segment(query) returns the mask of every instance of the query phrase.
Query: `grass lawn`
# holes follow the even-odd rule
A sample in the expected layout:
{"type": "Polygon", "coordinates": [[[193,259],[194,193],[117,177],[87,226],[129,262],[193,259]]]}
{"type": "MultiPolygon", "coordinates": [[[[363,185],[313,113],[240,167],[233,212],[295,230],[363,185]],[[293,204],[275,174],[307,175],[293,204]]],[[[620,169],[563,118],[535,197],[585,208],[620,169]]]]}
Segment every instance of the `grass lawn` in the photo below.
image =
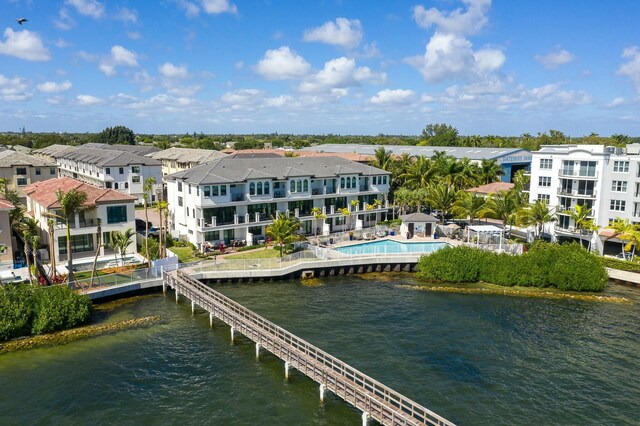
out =
{"type": "Polygon", "coordinates": [[[250,259],[273,258],[279,258],[279,251],[270,247],[265,249],[265,248],[253,250],[225,256],[225,258],[230,259],[250,259]]]}
{"type": "Polygon", "coordinates": [[[172,247],[168,249],[177,255],[180,263],[188,263],[193,262],[201,260],[195,256],[191,247],[172,247]]]}

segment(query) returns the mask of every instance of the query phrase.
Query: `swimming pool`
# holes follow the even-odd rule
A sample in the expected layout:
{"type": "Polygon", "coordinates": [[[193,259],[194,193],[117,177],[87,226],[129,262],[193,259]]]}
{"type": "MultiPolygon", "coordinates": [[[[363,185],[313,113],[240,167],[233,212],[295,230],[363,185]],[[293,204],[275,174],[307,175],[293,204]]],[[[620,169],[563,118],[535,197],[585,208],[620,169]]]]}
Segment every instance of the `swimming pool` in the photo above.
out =
{"type": "Polygon", "coordinates": [[[364,243],[335,248],[333,250],[348,255],[381,254],[396,254],[403,253],[407,254],[412,253],[418,254],[429,253],[436,251],[448,245],[447,243],[441,242],[400,242],[392,240],[382,240],[378,241],[364,243]]]}

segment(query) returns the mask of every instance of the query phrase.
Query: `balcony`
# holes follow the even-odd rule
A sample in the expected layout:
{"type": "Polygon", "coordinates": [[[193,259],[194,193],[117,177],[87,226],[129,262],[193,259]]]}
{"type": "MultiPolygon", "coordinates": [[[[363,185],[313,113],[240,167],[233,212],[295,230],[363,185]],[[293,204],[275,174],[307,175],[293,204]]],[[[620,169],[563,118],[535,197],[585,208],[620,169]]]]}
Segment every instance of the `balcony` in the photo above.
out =
{"type": "Polygon", "coordinates": [[[286,191],[274,191],[273,193],[273,197],[276,198],[286,198],[287,194],[286,195],[286,191]]]}
{"type": "Polygon", "coordinates": [[[597,180],[598,176],[597,170],[591,173],[588,173],[584,171],[567,169],[560,169],[558,173],[559,177],[566,178],[575,178],[582,179],[597,180]]]}
{"type": "Polygon", "coordinates": [[[245,199],[245,194],[243,193],[236,193],[231,195],[232,201],[244,201],[245,199]]]}
{"type": "Polygon", "coordinates": [[[336,188],[334,187],[326,187],[324,193],[327,194],[335,194],[336,192],[336,188]]]}
{"type": "MultiPolygon", "coordinates": [[[[571,216],[575,211],[575,209],[571,207],[557,206],[555,212],[557,214],[565,215],[567,216],[571,216]]],[[[588,218],[594,218],[593,213],[593,211],[591,214],[586,217],[588,218]]]]}
{"type": "Polygon", "coordinates": [[[581,191],[575,190],[569,191],[558,188],[557,193],[558,195],[567,197],[580,198],[595,199],[596,197],[597,192],[595,190],[591,191],[581,191]]]}

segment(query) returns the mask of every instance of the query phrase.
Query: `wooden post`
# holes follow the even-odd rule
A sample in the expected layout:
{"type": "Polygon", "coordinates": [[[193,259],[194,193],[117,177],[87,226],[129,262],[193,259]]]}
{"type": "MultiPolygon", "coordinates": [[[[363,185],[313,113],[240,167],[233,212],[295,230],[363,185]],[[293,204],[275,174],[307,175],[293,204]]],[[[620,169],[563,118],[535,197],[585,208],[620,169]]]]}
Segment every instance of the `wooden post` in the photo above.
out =
{"type": "Polygon", "coordinates": [[[324,402],[325,385],[324,384],[320,384],[319,390],[320,394],[320,401],[323,402],[324,402]]]}
{"type": "Polygon", "coordinates": [[[362,415],[362,426],[367,426],[369,422],[369,417],[370,417],[368,413],[367,412],[363,412],[362,415]]]}
{"type": "Polygon", "coordinates": [[[214,318],[213,313],[210,313],[209,316],[210,328],[213,328],[213,322],[214,318]]]}
{"type": "Polygon", "coordinates": [[[195,303],[192,299],[191,304],[192,316],[194,316],[195,312],[195,303]]]}
{"type": "Polygon", "coordinates": [[[256,353],[256,360],[259,360],[260,348],[260,344],[258,343],[257,342],[255,347],[256,353]]]}
{"type": "Polygon", "coordinates": [[[179,292],[177,288],[175,290],[175,294],[176,304],[180,303],[179,302],[179,292]]]}
{"type": "Polygon", "coordinates": [[[289,362],[287,361],[285,361],[285,379],[288,380],[289,378],[289,362]]]}
{"type": "Polygon", "coordinates": [[[231,339],[231,343],[234,343],[234,328],[235,327],[231,326],[230,331],[231,339]]]}

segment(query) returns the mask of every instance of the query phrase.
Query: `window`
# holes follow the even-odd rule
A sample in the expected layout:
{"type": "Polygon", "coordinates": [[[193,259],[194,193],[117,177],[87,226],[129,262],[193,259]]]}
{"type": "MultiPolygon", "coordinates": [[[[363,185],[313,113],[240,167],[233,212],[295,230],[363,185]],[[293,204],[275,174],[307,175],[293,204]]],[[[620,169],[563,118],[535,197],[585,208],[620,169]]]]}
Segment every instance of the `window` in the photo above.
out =
{"type": "Polygon", "coordinates": [[[627,190],[627,181],[621,181],[613,180],[612,182],[612,186],[611,190],[614,192],[626,192],[627,190]]]}
{"type": "Polygon", "coordinates": [[[126,206],[107,206],[107,223],[110,224],[125,222],[127,222],[127,210],[126,206]]]}
{"type": "Polygon", "coordinates": [[[112,184],[111,182],[107,182],[106,181],[105,186],[107,189],[111,189],[112,188],[112,184]]]}
{"type": "Polygon", "coordinates": [[[346,188],[349,189],[351,188],[351,180],[350,178],[346,178],[346,188]]]}
{"type": "Polygon", "coordinates": [[[263,193],[263,186],[262,182],[258,182],[257,185],[257,195],[262,195],[263,193]]]}
{"type": "Polygon", "coordinates": [[[386,185],[387,185],[388,181],[388,176],[384,175],[386,176],[383,176],[383,184],[386,185]]]}
{"type": "Polygon", "coordinates": [[[132,183],[140,183],[140,176],[132,176],[132,183]]]}
{"type": "Polygon", "coordinates": [[[131,168],[131,172],[134,173],[140,173],[140,166],[132,166],[131,168]]]}
{"type": "Polygon", "coordinates": [[[188,185],[188,194],[191,194],[191,187],[192,189],[191,185],[188,185]]]}
{"type": "MultiPolygon", "coordinates": [[[[71,235],[71,249],[72,253],[85,252],[94,250],[93,239],[93,234],[83,234],[79,235],[71,235]]],[[[59,254],[67,254],[66,236],[62,236],[58,238],[59,248],[59,254]]]]}
{"type": "Polygon", "coordinates": [[[377,176],[373,176],[372,179],[372,185],[377,185],[377,176]]]}
{"type": "Polygon", "coordinates": [[[626,205],[626,201],[622,200],[611,200],[610,203],[610,210],[613,211],[625,211],[626,205]]]}
{"type": "Polygon", "coordinates": [[[198,186],[196,186],[196,195],[199,196],[200,196],[200,187],[198,186]]]}
{"type": "Polygon", "coordinates": [[[212,191],[212,196],[218,196],[219,194],[219,187],[217,186],[213,186],[211,187],[212,191]]]}
{"type": "Polygon", "coordinates": [[[40,174],[41,176],[41,170],[38,166],[35,170],[35,174],[39,176],[40,174]]]}
{"type": "Polygon", "coordinates": [[[357,181],[355,177],[352,177],[351,180],[351,187],[355,189],[357,185],[357,181]]]}
{"type": "Polygon", "coordinates": [[[303,183],[303,191],[307,192],[309,189],[309,184],[308,180],[304,180],[303,183]]]}
{"type": "Polygon", "coordinates": [[[16,175],[23,175],[21,176],[27,175],[26,167],[17,167],[16,170],[16,175]]]}
{"type": "Polygon", "coordinates": [[[552,169],[552,165],[553,161],[552,159],[540,159],[540,169],[552,169]]]}
{"type": "Polygon", "coordinates": [[[124,183],[124,188],[127,189],[129,188],[129,183],[127,182],[124,183]]]}
{"type": "Polygon", "coordinates": [[[550,187],[551,185],[551,177],[545,176],[540,176],[538,185],[541,187],[550,187]]]}
{"type": "Polygon", "coordinates": [[[211,194],[211,187],[209,186],[204,186],[203,188],[203,192],[205,197],[209,197],[211,194]]]}
{"type": "Polygon", "coordinates": [[[105,174],[109,174],[111,173],[110,168],[105,168],[105,174]]]}
{"type": "Polygon", "coordinates": [[[182,192],[182,182],[177,182],[177,184],[178,192],[182,192]]]}
{"type": "Polygon", "coordinates": [[[183,197],[180,197],[179,195],[178,200],[178,206],[182,207],[183,205],[183,197]]]}
{"type": "Polygon", "coordinates": [[[548,194],[538,194],[538,201],[540,201],[544,202],[548,204],[550,201],[550,195],[548,194]]]}
{"type": "MultiPolygon", "coordinates": [[[[225,196],[226,196],[226,185],[222,185],[221,187],[220,185],[220,195],[225,196]]],[[[266,182],[264,184],[264,194],[269,194],[269,184],[270,183],[266,182]]]]}
{"type": "Polygon", "coordinates": [[[56,173],[56,168],[54,167],[50,167],[50,175],[55,175],[56,173]]]}
{"type": "Polygon", "coordinates": [[[121,167],[119,169],[119,174],[124,174],[124,169],[125,168],[121,167]]]}
{"type": "Polygon", "coordinates": [[[297,192],[302,192],[302,182],[303,181],[299,180],[297,182],[297,192]]]}
{"type": "Polygon", "coordinates": [[[119,185],[116,181],[116,183],[114,183],[114,189],[119,189],[119,185]]]}
{"type": "Polygon", "coordinates": [[[27,179],[25,178],[17,178],[17,185],[20,186],[26,186],[27,184],[27,179]]]}
{"type": "Polygon", "coordinates": [[[613,172],[622,173],[627,173],[629,170],[629,161],[614,161],[613,172]]]}
{"type": "Polygon", "coordinates": [[[195,220],[196,215],[196,211],[195,207],[192,211],[192,216],[195,220]]]}
{"type": "Polygon", "coordinates": [[[343,189],[345,188],[345,179],[344,177],[340,179],[340,188],[343,189]]]}
{"type": "Polygon", "coordinates": [[[249,191],[250,195],[255,195],[255,183],[253,182],[251,182],[249,186],[249,191]]]}
{"type": "Polygon", "coordinates": [[[188,218],[189,214],[189,208],[187,205],[186,210],[186,215],[188,218]]]}

